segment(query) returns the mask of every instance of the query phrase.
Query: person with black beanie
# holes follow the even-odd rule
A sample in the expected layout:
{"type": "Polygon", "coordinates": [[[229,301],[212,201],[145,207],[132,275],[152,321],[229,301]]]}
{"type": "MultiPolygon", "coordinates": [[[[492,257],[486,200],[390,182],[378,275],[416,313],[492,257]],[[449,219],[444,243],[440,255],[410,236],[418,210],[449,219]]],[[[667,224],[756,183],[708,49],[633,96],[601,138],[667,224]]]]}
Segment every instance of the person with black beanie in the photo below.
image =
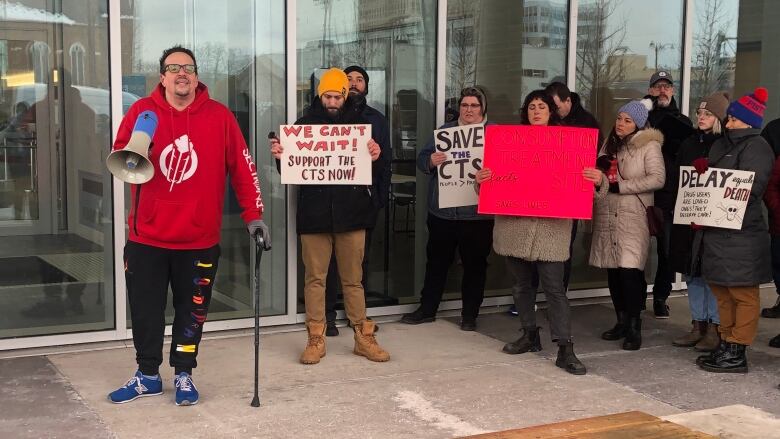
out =
{"type": "MultiPolygon", "coordinates": [[[[389,198],[392,152],[390,138],[390,132],[387,120],[383,114],[367,104],[366,99],[368,92],[369,76],[365,69],[355,64],[344,69],[349,81],[349,94],[353,107],[365,120],[371,124],[372,136],[380,146],[381,152],[372,176],[373,180],[372,188],[376,195],[373,199],[375,209],[373,222],[375,227],[376,219],[380,210],[385,207],[389,198]]],[[[333,254],[329,268],[326,287],[326,336],[336,336],[340,333],[335,323],[340,281],[335,256],[333,254]]],[[[363,272],[362,282],[364,293],[368,291],[367,286],[371,243],[374,227],[366,228],[364,255],[362,266],[363,272]]],[[[374,329],[378,332],[378,324],[374,329]]]]}

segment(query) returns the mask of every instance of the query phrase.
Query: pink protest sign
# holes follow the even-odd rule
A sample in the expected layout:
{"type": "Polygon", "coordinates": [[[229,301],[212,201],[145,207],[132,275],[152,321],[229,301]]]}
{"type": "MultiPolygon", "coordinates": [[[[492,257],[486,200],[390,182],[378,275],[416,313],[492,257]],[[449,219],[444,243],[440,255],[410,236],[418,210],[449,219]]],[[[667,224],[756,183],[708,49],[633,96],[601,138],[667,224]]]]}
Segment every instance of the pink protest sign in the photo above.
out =
{"type": "Polygon", "coordinates": [[[492,171],[492,179],[481,184],[478,208],[479,213],[490,214],[559,218],[592,219],[594,186],[581,175],[584,167],[594,167],[597,153],[598,130],[585,128],[514,125],[487,125],[485,129],[484,166],[492,171]]]}

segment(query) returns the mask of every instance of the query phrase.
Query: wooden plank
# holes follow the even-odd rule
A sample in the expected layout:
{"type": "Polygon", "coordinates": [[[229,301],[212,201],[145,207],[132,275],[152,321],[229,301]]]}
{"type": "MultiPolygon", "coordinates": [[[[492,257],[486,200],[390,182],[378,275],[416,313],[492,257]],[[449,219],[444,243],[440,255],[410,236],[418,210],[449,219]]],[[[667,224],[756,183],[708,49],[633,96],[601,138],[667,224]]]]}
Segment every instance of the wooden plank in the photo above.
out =
{"type": "Polygon", "coordinates": [[[582,433],[592,431],[597,431],[625,425],[633,425],[641,423],[652,422],[660,419],[654,416],[638,411],[628,412],[562,422],[513,430],[483,434],[469,437],[469,439],[532,439],[563,436],[567,434],[582,433]]]}
{"type": "Polygon", "coordinates": [[[604,430],[597,432],[580,433],[558,437],[555,439],[695,439],[716,438],[704,433],[694,431],[683,426],[659,419],[655,422],[623,426],[612,429],[604,430]]]}
{"type": "Polygon", "coordinates": [[[706,439],[715,437],[702,433],[693,431],[687,428],[639,411],[628,412],[563,422],[471,436],[467,439],[615,439],[706,439]]]}

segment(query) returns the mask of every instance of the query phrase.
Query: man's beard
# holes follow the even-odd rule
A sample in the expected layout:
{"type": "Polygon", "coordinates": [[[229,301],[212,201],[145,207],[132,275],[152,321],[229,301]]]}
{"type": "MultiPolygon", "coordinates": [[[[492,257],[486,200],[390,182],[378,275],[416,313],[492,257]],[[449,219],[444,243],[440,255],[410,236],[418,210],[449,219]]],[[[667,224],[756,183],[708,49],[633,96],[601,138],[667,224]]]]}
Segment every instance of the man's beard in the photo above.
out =
{"type": "Polygon", "coordinates": [[[333,119],[338,119],[341,115],[344,109],[340,108],[331,108],[327,107],[326,110],[327,115],[333,119]]]}
{"type": "Polygon", "coordinates": [[[671,97],[667,97],[659,96],[657,100],[657,105],[660,107],[668,107],[671,103],[672,98],[671,97]]]}
{"type": "Polygon", "coordinates": [[[360,91],[356,88],[350,88],[349,93],[351,95],[360,95],[364,96],[367,94],[365,93],[360,91]]]}

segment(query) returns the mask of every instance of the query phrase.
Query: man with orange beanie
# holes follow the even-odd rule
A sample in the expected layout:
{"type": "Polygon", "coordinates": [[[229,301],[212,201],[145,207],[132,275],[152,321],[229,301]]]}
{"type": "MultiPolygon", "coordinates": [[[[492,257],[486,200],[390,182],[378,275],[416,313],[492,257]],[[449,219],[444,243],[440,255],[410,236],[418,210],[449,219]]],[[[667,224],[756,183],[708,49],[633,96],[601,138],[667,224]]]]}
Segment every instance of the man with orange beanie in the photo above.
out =
{"type": "MultiPolygon", "coordinates": [[[[355,343],[353,352],[370,360],[381,362],[389,360],[389,354],[378,345],[375,336],[375,324],[366,318],[365,296],[362,284],[365,231],[374,225],[376,192],[370,186],[350,185],[301,185],[298,192],[297,215],[297,229],[301,242],[301,253],[305,268],[305,284],[304,289],[308,343],[300,358],[302,364],[317,364],[326,353],[325,340],[326,321],[325,316],[325,288],[331,255],[335,254],[344,297],[346,314],[354,330],[355,343]]],[[[331,68],[321,76],[318,88],[318,94],[304,116],[296,121],[296,125],[369,124],[348,96],[350,85],[346,74],[341,69],[331,68]]],[[[378,172],[380,146],[372,139],[366,144],[373,162],[372,174],[378,172]]],[[[271,139],[270,143],[272,155],[279,161],[284,150],[277,139],[271,139]]]]}

